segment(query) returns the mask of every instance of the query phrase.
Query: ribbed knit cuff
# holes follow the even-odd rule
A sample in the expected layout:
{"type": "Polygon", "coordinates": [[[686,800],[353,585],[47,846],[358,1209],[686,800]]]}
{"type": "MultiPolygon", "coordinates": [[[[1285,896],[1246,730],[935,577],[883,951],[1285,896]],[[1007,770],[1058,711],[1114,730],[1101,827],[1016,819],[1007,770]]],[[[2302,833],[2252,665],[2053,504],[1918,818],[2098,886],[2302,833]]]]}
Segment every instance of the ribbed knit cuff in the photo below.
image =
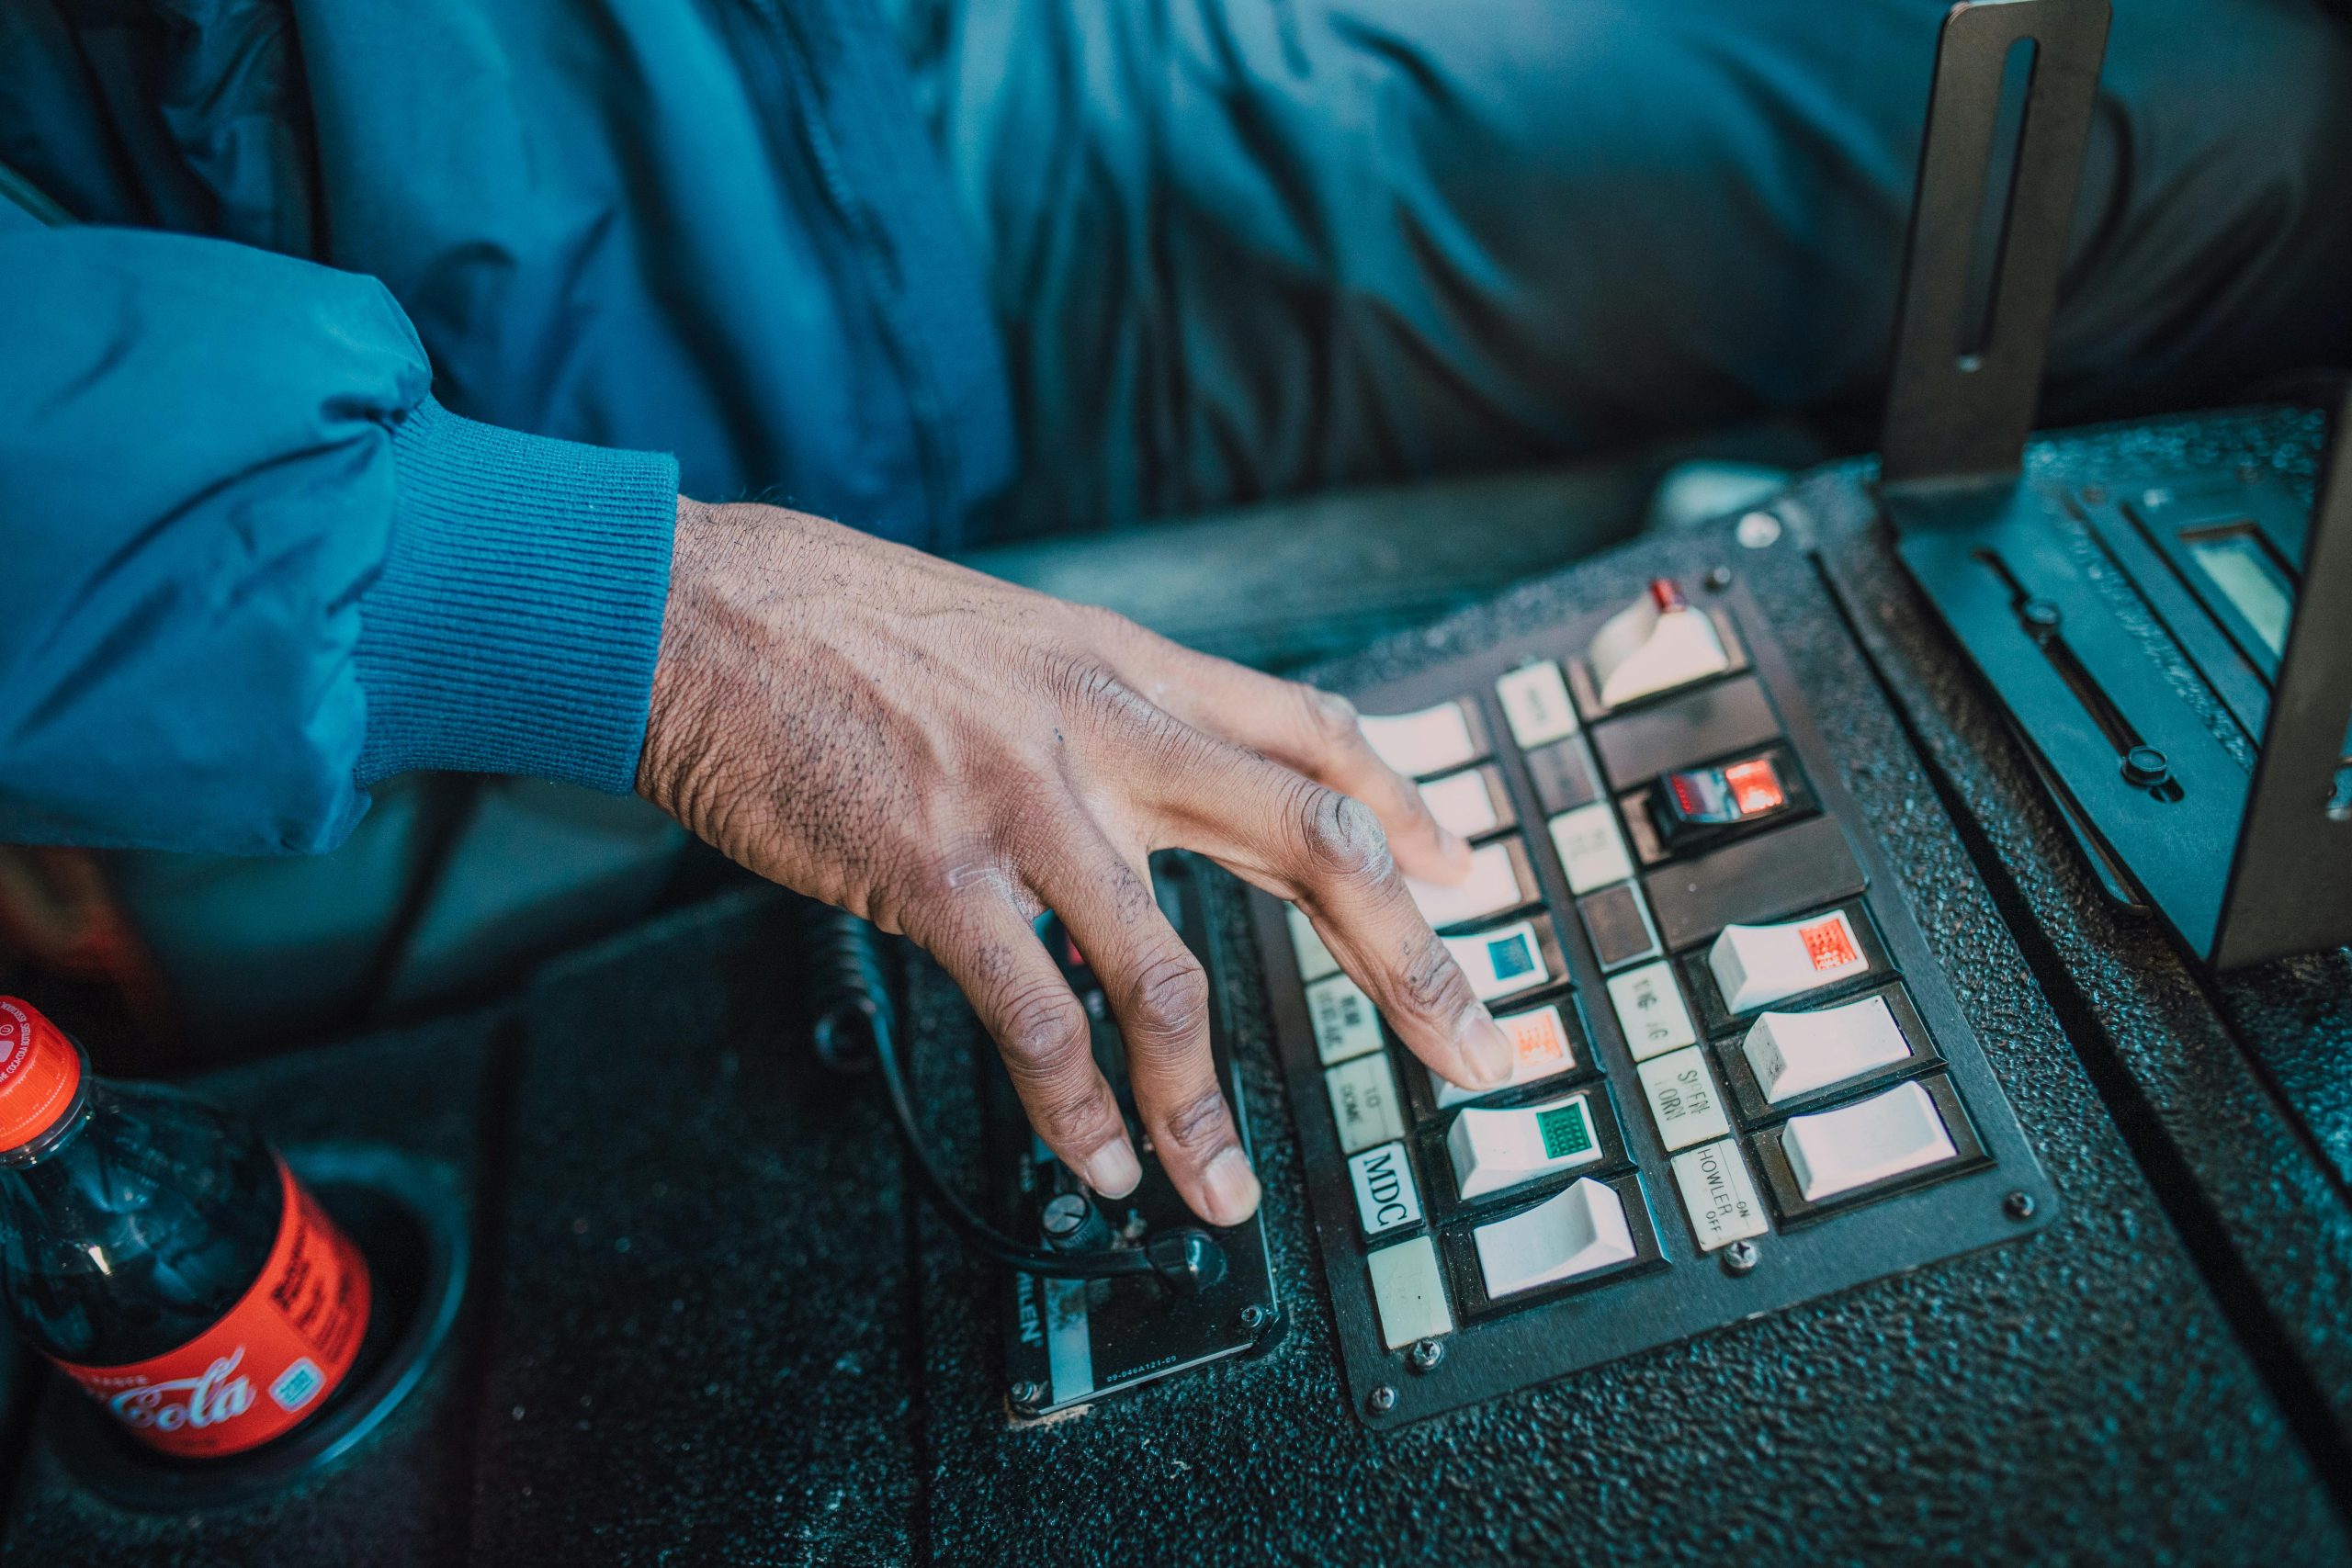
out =
{"type": "Polygon", "coordinates": [[[514,433],[458,417],[427,399],[398,426],[392,438],[398,493],[387,561],[363,599],[355,667],[368,701],[368,732],[356,773],[361,786],[397,773],[421,769],[526,775],[577,783],[616,794],[632,791],[642,747],[669,579],[677,499],[677,464],[666,455],[616,451],[514,433]]]}

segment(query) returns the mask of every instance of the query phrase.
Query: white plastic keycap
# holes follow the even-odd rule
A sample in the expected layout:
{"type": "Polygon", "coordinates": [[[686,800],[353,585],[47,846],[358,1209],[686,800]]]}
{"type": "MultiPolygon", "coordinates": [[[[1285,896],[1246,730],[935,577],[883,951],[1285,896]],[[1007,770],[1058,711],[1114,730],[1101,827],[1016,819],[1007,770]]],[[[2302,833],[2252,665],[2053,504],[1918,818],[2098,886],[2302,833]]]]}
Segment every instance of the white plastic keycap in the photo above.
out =
{"type": "Polygon", "coordinates": [[[1638,1061],[1696,1043],[1697,1033],[1670,964],[1662,960],[1611,976],[1605,984],[1631,1054],[1638,1061]]]}
{"type": "Polygon", "coordinates": [[[1495,1020],[1513,1047],[1513,1075],[1505,1084],[1484,1089],[1468,1089],[1453,1084],[1431,1068],[1430,1077],[1436,1104],[1442,1109],[1559,1074],[1575,1066],[1575,1054],[1559,1006],[1549,1005],[1524,1012],[1498,1017],[1495,1020]]]}
{"type": "Polygon", "coordinates": [[[1727,1138],[1675,1155],[1672,1165],[1680,1197],[1702,1251],[1713,1251],[1730,1243],[1764,1234],[1769,1226],[1760,1200],[1736,1142],[1727,1138]]]}
{"type": "Polygon", "coordinates": [[[1495,688],[1515,740],[1524,750],[1562,739],[1577,729],[1577,717],[1558,664],[1546,660],[1511,671],[1498,679],[1495,688]]]}
{"type": "Polygon", "coordinates": [[[1836,1007],[1810,1012],[1767,1012],[1758,1017],[1744,1039],[1743,1051],[1766,1101],[1775,1104],[1908,1058],[1912,1050],[1884,997],[1874,996],[1836,1007]]]}
{"type": "Polygon", "coordinates": [[[1424,783],[1419,787],[1422,800],[1439,825],[1465,839],[1475,839],[1498,829],[1503,822],[1484,772],[1474,768],[1424,783]]]}
{"type": "Polygon", "coordinates": [[[1871,967],[1847,914],[1841,911],[1771,926],[1725,926],[1710,950],[1709,964],[1729,1012],[1744,1012],[1866,973],[1871,967]]]}
{"type": "Polygon", "coordinates": [[[1366,740],[1384,761],[1401,773],[1417,778],[1451,771],[1475,760],[1482,751],[1464,701],[1453,700],[1411,714],[1389,716],[1361,716],[1358,723],[1366,740]]]}
{"type": "Polygon", "coordinates": [[[1813,1202],[1955,1157],[1956,1148],[1932,1098],[1918,1082],[1907,1082],[1871,1099],[1830,1111],[1791,1118],[1786,1126],[1782,1146],[1802,1196],[1813,1202]]]}
{"type": "Polygon", "coordinates": [[[1632,877],[1634,869],[1611,804],[1600,800],[1553,818],[1548,828],[1572,893],[1582,894],[1632,877]]]}
{"type": "Polygon", "coordinates": [[[1587,1092],[1532,1107],[1493,1110],[1464,1109],[1448,1131],[1447,1143],[1462,1199],[1476,1199],[1554,1173],[1598,1162],[1602,1156],[1587,1092]]]}
{"type": "Polygon", "coordinates": [[[1365,993],[1346,975],[1334,975],[1306,987],[1305,993],[1319,1059],[1326,1067],[1378,1050],[1383,1043],[1376,1010],[1365,993]]]}
{"type": "Polygon", "coordinates": [[[1637,1252],[1621,1198],[1613,1189],[1589,1176],[1527,1212],[1476,1228],[1473,1238],[1487,1295],[1494,1300],[1633,1260],[1637,1252]]]}
{"type": "Polygon", "coordinates": [[[1288,929],[1303,983],[1309,984],[1339,972],[1340,966],[1305,914],[1294,906],[1287,906],[1286,912],[1288,929]]]}
{"type": "Polygon", "coordinates": [[[1605,623],[1588,646],[1588,660],[1602,702],[1612,706],[1723,672],[1732,662],[1710,617],[1690,606],[1671,579],[1654,579],[1640,599],[1605,623]]]}
{"type": "Polygon", "coordinates": [[[1454,1327],[1432,1239],[1424,1235],[1373,1252],[1365,1258],[1385,1345],[1390,1349],[1399,1349],[1422,1338],[1440,1337],[1454,1327]]]}
{"type": "Polygon", "coordinates": [[[1407,877],[1404,882],[1424,917],[1434,929],[1455,926],[1497,914],[1528,902],[1532,894],[1523,885],[1506,841],[1498,841],[1479,847],[1471,853],[1471,872],[1463,883],[1450,886],[1407,877]]]}
{"type": "Polygon", "coordinates": [[[1478,1000],[1494,1000],[1538,987],[1551,978],[1540,942],[1531,922],[1522,920],[1491,931],[1441,939],[1464,973],[1478,1000]]]}

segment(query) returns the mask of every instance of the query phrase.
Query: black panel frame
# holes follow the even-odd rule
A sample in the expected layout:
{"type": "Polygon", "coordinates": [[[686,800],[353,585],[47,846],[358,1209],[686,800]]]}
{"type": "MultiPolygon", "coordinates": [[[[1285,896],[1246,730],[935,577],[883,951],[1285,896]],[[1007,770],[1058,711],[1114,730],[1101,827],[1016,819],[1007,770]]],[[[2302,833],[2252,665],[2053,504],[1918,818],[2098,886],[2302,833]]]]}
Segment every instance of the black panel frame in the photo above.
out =
{"type": "MultiPolygon", "coordinates": [[[[1441,1213],[1429,1183],[1422,1188],[1427,1230],[1436,1239],[1457,1323],[1434,1367],[1418,1371],[1408,1349],[1388,1350],[1379,1332],[1349,1179],[1328,1109],[1281,903],[1261,892],[1250,895],[1277,1055],[1286,1081],[1351,1404],[1365,1426],[1388,1429],[2039,1230],[2057,1213],[2059,1203],[1911,910],[1892,881],[1756,604],[1737,580],[1710,596],[1710,609],[1732,615],[1823,811],[1842,822],[1869,886],[1856,900],[1925,1021],[1991,1161],[1842,1212],[1832,1220],[1756,1237],[1757,1267],[1736,1273],[1697,1244],[1597,965],[1574,921],[1555,922],[1592,1055],[1602,1066],[1657,1251],[1657,1259],[1495,1304],[1463,1273],[1469,1224],[1510,1213],[1508,1206],[1441,1213]]],[[[1405,678],[1350,693],[1366,712],[1406,712],[1467,692],[1499,723],[1492,681],[1530,658],[1567,658],[1608,615],[1605,609],[1405,678]]],[[[1501,758],[1550,907],[1562,911],[1572,904],[1521,758],[1514,749],[1501,758]]],[[[1416,1169],[1450,1199],[1450,1169],[1439,1176],[1430,1158],[1445,1159],[1423,1083],[1405,1089],[1416,1118],[1416,1169]]],[[[1694,1021],[1707,1039],[1700,998],[1691,996],[1694,1021]]]]}

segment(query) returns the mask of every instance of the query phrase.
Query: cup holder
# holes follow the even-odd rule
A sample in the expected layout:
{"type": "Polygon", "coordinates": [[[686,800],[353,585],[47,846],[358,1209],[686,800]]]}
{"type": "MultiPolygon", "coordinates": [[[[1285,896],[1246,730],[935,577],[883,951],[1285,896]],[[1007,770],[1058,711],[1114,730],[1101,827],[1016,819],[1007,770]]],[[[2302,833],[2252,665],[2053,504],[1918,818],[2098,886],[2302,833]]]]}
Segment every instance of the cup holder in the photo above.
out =
{"type": "Polygon", "coordinates": [[[318,1416],[277,1440],[236,1459],[187,1461],[148,1450],[107,1416],[96,1404],[59,1382],[44,1403],[40,1436],[73,1482],[124,1509],[180,1514],[250,1502],[320,1474],[361,1446],[423,1380],[450,1333],[464,1294],[471,1244],[462,1202],[449,1177],[430,1163],[380,1145],[328,1145],[284,1149],[288,1162],[366,1256],[377,1291],[367,1337],[345,1382],[318,1416]]]}

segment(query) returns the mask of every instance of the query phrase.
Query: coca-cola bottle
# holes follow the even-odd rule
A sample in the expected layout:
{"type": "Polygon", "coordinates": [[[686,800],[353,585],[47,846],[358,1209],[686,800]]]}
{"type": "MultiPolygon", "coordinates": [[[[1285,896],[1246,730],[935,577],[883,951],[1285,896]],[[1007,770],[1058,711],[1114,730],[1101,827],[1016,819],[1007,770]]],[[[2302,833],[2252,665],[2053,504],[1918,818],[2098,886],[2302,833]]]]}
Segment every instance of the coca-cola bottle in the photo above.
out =
{"type": "Polygon", "coordinates": [[[371,1283],[365,1259],[275,1153],[243,1122],[166,1087],[109,1083],[90,1077],[81,1048],[23,1000],[0,995],[0,1289],[16,1328],[144,1442],[173,1456],[201,1460],[247,1451],[285,1435],[322,1410],[350,1370],[370,1319],[371,1283]]]}

